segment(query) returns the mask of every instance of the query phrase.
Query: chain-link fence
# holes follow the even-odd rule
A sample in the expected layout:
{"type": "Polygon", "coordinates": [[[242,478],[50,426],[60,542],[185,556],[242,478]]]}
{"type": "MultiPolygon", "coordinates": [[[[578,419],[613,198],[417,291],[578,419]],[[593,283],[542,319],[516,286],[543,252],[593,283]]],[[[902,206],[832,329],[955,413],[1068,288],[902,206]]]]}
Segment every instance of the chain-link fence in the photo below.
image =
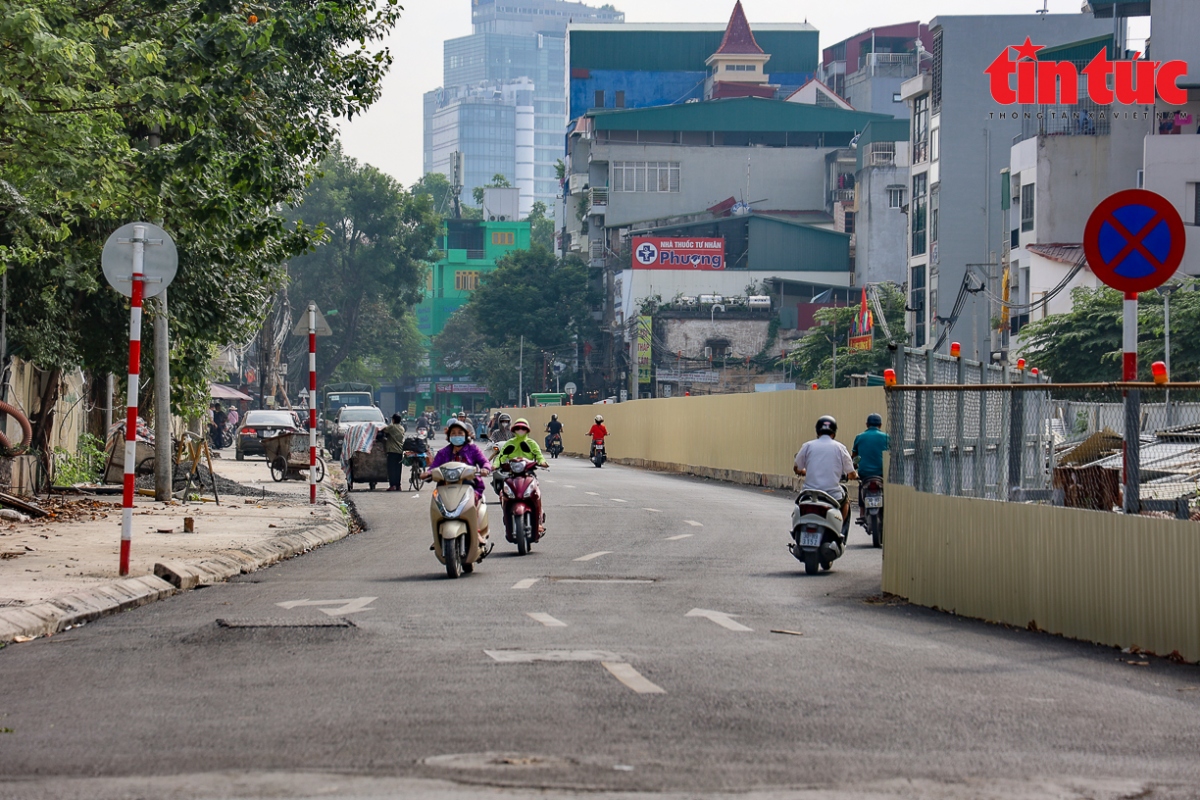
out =
{"type": "Polygon", "coordinates": [[[988,382],[963,385],[902,385],[888,391],[890,433],[892,437],[890,481],[931,493],[1019,502],[1039,502],[1075,508],[1155,514],[1185,519],[1193,518],[1200,488],[1200,386],[1150,387],[1143,385],[1103,385],[1013,384],[988,382]]]}

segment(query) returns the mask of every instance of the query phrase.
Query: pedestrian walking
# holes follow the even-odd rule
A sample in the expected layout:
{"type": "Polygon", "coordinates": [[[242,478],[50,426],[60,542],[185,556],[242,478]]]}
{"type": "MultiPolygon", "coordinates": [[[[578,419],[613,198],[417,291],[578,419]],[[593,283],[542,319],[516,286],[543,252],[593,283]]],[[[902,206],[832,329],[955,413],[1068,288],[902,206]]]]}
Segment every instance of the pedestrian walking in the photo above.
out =
{"type": "Polygon", "coordinates": [[[401,415],[397,413],[392,415],[391,424],[385,427],[381,433],[384,438],[387,461],[388,491],[402,491],[404,451],[404,445],[406,434],[401,415]]]}

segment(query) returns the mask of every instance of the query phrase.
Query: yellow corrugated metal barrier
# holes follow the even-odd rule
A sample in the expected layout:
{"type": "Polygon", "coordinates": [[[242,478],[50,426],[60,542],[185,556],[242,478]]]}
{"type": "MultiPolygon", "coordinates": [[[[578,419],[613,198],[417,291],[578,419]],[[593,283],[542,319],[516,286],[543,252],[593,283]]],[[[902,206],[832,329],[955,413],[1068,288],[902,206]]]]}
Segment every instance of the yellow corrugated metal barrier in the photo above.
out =
{"type": "Polygon", "coordinates": [[[527,417],[540,444],[544,439],[543,429],[554,412],[565,425],[564,446],[567,453],[587,455],[590,443],[587,433],[597,412],[603,415],[611,435],[607,443],[610,458],[626,464],[764,486],[783,487],[791,485],[793,458],[803,442],[813,438],[816,419],[830,413],[839,420],[840,440],[849,445],[871,412],[887,416],[883,388],[860,388],[823,391],[798,391],[642,400],[616,405],[546,408],[506,409],[514,418],[527,417]]]}
{"type": "Polygon", "coordinates": [[[1024,504],[931,495],[907,487],[889,486],[886,505],[883,589],[916,603],[966,616],[1031,628],[1106,645],[1134,647],[1164,656],[1177,652],[1187,661],[1200,661],[1200,525],[1190,522],[1024,504]]]}

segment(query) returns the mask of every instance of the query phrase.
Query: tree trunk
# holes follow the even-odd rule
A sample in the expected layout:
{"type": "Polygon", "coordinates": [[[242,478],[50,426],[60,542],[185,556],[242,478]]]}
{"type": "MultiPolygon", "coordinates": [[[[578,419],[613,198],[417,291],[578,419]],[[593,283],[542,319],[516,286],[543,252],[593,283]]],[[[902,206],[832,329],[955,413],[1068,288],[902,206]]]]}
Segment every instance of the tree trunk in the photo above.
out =
{"type": "Polygon", "coordinates": [[[52,474],[53,462],[53,454],[51,444],[57,403],[59,399],[61,389],[62,369],[56,368],[51,370],[44,388],[41,393],[38,410],[33,421],[33,437],[31,446],[38,454],[48,483],[52,474]]]}

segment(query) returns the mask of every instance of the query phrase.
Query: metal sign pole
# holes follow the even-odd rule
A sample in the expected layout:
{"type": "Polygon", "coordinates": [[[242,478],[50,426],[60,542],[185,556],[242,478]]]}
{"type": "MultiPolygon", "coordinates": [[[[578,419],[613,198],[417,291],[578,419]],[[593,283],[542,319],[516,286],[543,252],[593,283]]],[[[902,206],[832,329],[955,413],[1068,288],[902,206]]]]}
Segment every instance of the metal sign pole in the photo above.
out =
{"type": "Polygon", "coordinates": [[[119,576],[126,577],[129,571],[132,531],[132,520],[135,491],[135,475],[137,448],[137,429],[141,344],[141,332],[144,286],[143,262],[146,228],[141,225],[136,225],[133,238],[132,285],[127,402],[126,432],[124,467],[122,531],[119,561],[119,576]]]}
{"type": "Polygon", "coordinates": [[[309,441],[310,461],[309,478],[310,504],[315,505],[317,501],[316,469],[317,461],[317,414],[316,403],[317,397],[316,342],[317,337],[316,324],[316,303],[310,303],[308,309],[309,351],[309,441]]]}
{"type": "MultiPolygon", "coordinates": [[[[1140,487],[1139,482],[1140,462],[1140,393],[1126,391],[1125,396],[1125,417],[1124,486],[1125,490],[1124,509],[1126,513],[1135,514],[1140,513],[1140,487]]],[[[1125,292],[1123,315],[1123,381],[1136,383],[1138,370],[1138,292],[1125,292]]]]}

